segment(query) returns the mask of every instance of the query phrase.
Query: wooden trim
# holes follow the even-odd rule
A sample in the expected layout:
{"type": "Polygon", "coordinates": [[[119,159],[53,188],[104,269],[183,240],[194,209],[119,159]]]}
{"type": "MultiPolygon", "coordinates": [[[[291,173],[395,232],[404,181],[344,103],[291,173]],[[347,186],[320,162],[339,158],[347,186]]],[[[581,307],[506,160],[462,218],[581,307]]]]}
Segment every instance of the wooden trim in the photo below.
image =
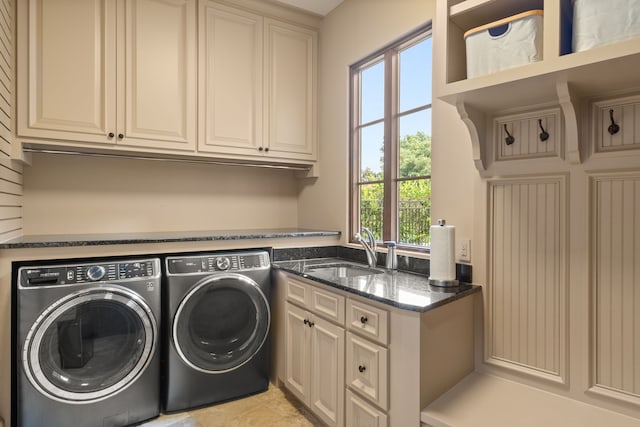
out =
{"type": "Polygon", "coordinates": [[[349,92],[349,159],[349,202],[348,200],[349,224],[347,242],[354,242],[354,234],[356,229],[360,230],[360,222],[358,213],[360,201],[359,192],[359,187],[356,183],[360,181],[360,152],[359,127],[354,126],[359,116],[359,102],[355,101],[360,99],[360,87],[359,70],[353,66],[350,69],[349,92]],[[358,168],[354,167],[357,160],[358,162],[358,168]]]}
{"type": "MultiPolygon", "coordinates": [[[[398,178],[399,164],[399,118],[415,112],[431,109],[431,104],[427,104],[399,113],[399,89],[398,85],[399,73],[399,52],[431,37],[431,22],[427,22],[398,39],[350,66],[350,102],[349,106],[350,118],[349,164],[350,168],[349,179],[349,242],[354,242],[352,235],[360,230],[359,205],[359,190],[362,185],[383,184],[383,225],[381,241],[399,240],[398,213],[398,190],[400,182],[421,179],[427,179],[431,177],[414,177],[398,178]],[[364,124],[359,123],[360,84],[359,75],[362,70],[384,60],[384,117],[364,124]],[[362,182],[360,178],[360,148],[359,131],[367,125],[383,123],[384,147],[383,181],[362,182]]],[[[409,245],[403,245],[403,249],[421,252],[424,251],[409,245]]]]}
{"type": "Polygon", "coordinates": [[[526,17],[539,15],[541,16],[545,15],[543,10],[531,10],[529,11],[523,12],[515,15],[492,22],[484,25],[473,28],[469,30],[464,33],[464,39],[473,34],[512,22],[526,17]]]}

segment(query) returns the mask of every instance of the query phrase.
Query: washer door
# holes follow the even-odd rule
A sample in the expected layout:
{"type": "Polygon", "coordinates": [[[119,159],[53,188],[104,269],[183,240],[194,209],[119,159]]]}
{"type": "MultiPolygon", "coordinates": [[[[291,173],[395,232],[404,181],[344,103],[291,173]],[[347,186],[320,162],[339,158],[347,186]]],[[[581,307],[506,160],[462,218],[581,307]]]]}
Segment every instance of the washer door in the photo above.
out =
{"type": "Polygon", "coordinates": [[[270,324],[270,311],[267,299],[256,282],[245,276],[233,273],[226,273],[208,277],[197,283],[184,298],[177,309],[173,324],[173,341],[178,354],[186,364],[199,371],[209,373],[223,373],[236,369],[250,360],[262,347],[268,335],[270,324]]]}
{"type": "Polygon", "coordinates": [[[114,285],[96,287],[71,294],[57,301],[36,319],[25,340],[22,355],[24,371],[34,387],[50,398],[67,403],[91,403],[108,398],[126,388],[137,379],[148,365],[156,348],[157,330],[155,319],[149,307],[140,296],[130,290],[114,285]]]}

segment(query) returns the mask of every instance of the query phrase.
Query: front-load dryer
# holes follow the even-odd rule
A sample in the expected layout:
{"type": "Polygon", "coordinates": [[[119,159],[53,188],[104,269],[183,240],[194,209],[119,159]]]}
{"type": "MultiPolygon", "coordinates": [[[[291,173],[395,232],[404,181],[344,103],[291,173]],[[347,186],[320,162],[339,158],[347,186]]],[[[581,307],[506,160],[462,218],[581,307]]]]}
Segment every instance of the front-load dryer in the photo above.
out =
{"type": "Polygon", "coordinates": [[[65,427],[72,426],[95,427],[130,425],[158,416],[160,407],[159,388],[160,365],[159,344],[159,327],[161,304],[161,260],[147,258],[49,263],[23,265],[17,269],[15,286],[16,296],[14,359],[15,376],[13,425],[21,427],[65,427]]]}
{"type": "Polygon", "coordinates": [[[267,389],[269,380],[270,278],[270,259],[267,251],[244,251],[193,255],[170,256],[165,259],[166,279],[164,290],[165,302],[165,319],[164,408],[167,413],[204,406],[260,392],[267,389]]]}

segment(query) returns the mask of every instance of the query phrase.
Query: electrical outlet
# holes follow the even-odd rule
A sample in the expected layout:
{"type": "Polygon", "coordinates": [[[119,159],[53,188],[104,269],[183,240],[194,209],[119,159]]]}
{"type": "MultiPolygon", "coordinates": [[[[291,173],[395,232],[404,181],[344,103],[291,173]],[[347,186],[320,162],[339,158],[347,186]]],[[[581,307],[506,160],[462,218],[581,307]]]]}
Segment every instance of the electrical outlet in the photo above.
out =
{"type": "Polygon", "coordinates": [[[471,248],[469,239],[464,239],[459,241],[458,257],[457,257],[459,261],[464,262],[470,262],[471,260],[470,252],[471,248]]]}

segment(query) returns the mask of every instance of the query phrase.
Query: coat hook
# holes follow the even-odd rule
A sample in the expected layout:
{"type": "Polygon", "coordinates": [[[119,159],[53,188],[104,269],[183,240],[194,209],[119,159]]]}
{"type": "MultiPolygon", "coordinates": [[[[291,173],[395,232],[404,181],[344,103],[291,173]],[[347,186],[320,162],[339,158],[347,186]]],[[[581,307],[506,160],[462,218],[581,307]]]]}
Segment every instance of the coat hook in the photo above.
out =
{"type": "Polygon", "coordinates": [[[549,134],[544,128],[542,124],[542,119],[538,119],[538,122],[541,132],[539,135],[541,141],[543,142],[548,140],[550,136],[549,134]]]}
{"type": "Polygon", "coordinates": [[[614,114],[614,109],[610,109],[609,111],[611,124],[608,128],[608,132],[612,135],[617,134],[620,130],[620,126],[615,123],[613,112],[614,114]]]}
{"type": "Polygon", "coordinates": [[[515,142],[515,138],[510,134],[507,128],[507,124],[504,124],[504,129],[507,135],[507,136],[505,139],[505,141],[507,145],[511,145],[515,142]]]}

